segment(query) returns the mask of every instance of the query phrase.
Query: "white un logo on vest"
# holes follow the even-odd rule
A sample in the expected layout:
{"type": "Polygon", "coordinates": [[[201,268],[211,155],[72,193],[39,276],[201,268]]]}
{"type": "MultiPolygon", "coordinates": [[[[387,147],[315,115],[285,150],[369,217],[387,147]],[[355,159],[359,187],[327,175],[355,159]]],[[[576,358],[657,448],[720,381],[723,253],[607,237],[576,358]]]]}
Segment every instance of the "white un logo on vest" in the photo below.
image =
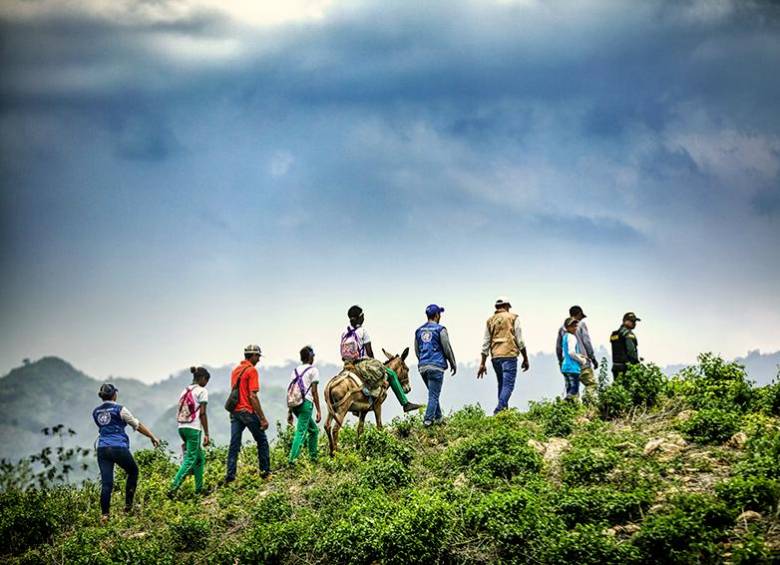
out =
{"type": "Polygon", "coordinates": [[[421,340],[426,343],[430,342],[432,338],[432,332],[428,331],[424,331],[421,335],[421,340]]]}
{"type": "Polygon", "coordinates": [[[102,425],[106,425],[110,423],[111,417],[111,416],[109,412],[100,412],[97,416],[97,418],[98,424],[102,425]]]}

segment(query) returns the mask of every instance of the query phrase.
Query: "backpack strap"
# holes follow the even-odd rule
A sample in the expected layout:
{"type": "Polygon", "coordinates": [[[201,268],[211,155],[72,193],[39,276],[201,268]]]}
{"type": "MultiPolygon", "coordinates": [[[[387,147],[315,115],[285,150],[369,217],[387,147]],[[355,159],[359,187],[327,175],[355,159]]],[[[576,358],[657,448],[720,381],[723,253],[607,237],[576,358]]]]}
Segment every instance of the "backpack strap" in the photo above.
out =
{"type": "Polygon", "coordinates": [[[300,389],[303,398],[305,399],[306,394],[307,394],[311,387],[311,383],[304,391],[303,381],[303,377],[309,370],[313,368],[311,365],[305,369],[299,374],[297,369],[293,370],[296,378],[295,381],[298,385],[300,389]]]}
{"type": "Polygon", "coordinates": [[[235,384],[232,388],[232,389],[236,389],[240,386],[241,378],[249,367],[249,365],[242,370],[237,379],[235,384]]]}

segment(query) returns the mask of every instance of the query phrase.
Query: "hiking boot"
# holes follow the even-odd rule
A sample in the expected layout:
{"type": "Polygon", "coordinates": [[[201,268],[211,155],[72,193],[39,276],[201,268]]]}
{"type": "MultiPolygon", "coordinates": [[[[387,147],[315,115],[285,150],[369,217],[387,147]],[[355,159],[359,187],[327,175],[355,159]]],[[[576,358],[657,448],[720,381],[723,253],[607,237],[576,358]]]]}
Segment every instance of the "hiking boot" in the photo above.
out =
{"type": "Polygon", "coordinates": [[[170,500],[173,500],[175,497],[176,492],[172,490],[168,490],[166,493],[166,497],[170,500]]]}
{"type": "Polygon", "coordinates": [[[434,422],[430,420],[424,420],[423,424],[426,428],[432,426],[434,422]]]}
{"type": "Polygon", "coordinates": [[[417,404],[412,402],[408,402],[403,408],[404,413],[417,410],[423,407],[425,405],[417,404]]]}
{"type": "Polygon", "coordinates": [[[101,525],[105,526],[106,525],[108,524],[110,518],[109,515],[101,515],[100,520],[101,525]]]}

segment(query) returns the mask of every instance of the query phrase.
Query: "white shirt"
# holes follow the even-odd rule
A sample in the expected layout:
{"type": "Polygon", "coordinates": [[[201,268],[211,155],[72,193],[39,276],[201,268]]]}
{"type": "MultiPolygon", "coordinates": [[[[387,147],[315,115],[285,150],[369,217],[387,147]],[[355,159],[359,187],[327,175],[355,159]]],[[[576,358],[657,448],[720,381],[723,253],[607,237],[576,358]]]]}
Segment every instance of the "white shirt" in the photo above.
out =
{"type": "Polygon", "coordinates": [[[296,370],[298,375],[302,375],[304,391],[306,391],[305,400],[309,400],[313,402],[313,396],[311,388],[313,384],[317,384],[319,381],[319,371],[315,366],[308,364],[300,364],[291,374],[291,383],[296,379],[296,370]],[[310,367],[312,367],[308,370],[305,370],[310,367]]]}
{"type": "MultiPolygon", "coordinates": [[[[370,343],[371,343],[371,339],[366,329],[362,325],[356,329],[354,331],[359,343],[361,349],[362,355],[361,357],[365,357],[365,346],[370,343]]],[[[342,333],[341,340],[343,341],[347,333],[346,331],[342,333]]]]}
{"type": "Polygon", "coordinates": [[[187,423],[179,423],[178,428],[188,428],[198,430],[202,429],[200,418],[201,410],[201,406],[207,404],[208,400],[208,392],[206,388],[196,384],[191,384],[180,395],[179,402],[180,403],[187,389],[191,389],[197,405],[194,421],[187,423]]]}
{"type": "Polygon", "coordinates": [[[577,351],[578,340],[575,334],[567,333],[568,336],[566,340],[567,344],[567,351],[569,356],[577,363],[582,367],[586,366],[587,361],[586,357],[577,351]]]}

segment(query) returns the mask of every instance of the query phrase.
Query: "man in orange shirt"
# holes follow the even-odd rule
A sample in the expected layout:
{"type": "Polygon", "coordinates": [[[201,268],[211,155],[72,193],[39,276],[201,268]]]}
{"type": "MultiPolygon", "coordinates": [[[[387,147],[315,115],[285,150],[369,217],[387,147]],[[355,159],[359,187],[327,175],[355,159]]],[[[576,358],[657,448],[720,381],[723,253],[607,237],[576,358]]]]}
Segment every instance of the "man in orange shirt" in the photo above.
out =
{"type": "Polygon", "coordinates": [[[235,480],[238,458],[244,429],[248,428],[257,444],[258,463],[261,476],[266,479],[270,474],[270,463],[269,446],[265,432],[268,427],[268,422],[265,417],[257,395],[259,388],[258,372],[255,367],[261,356],[261,348],[257,345],[249,345],[244,350],[245,359],[231,372],[231,387],[238,386],[239,396],[238,402],[230,417],[231,423],[231,438],[227,460],[227,470],[225,484],[235,480]]]}

